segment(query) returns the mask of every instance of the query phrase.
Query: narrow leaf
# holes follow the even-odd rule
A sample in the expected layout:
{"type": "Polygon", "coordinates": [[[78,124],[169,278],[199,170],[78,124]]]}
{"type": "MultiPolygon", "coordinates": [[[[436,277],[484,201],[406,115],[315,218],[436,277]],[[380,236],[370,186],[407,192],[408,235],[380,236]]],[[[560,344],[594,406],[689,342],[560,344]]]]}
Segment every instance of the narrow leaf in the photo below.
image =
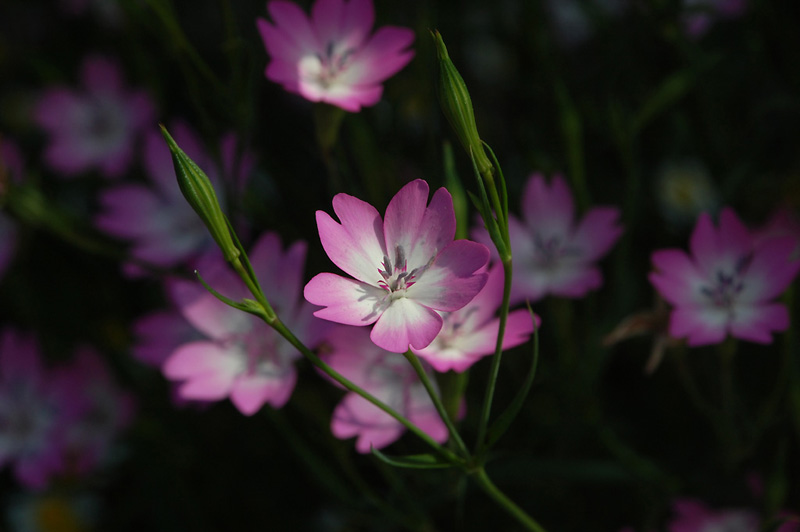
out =
{"type": "Polygon", "coordinates": [[[374,447],[371,447],[371,453],[376,457],[385,463],[395,467],[414,469],[441,469],[453,467],[451,463],[442,461],[438,458],[430,454],[421,454],[396,457],[390,457],[384,454],[374,447]]]}

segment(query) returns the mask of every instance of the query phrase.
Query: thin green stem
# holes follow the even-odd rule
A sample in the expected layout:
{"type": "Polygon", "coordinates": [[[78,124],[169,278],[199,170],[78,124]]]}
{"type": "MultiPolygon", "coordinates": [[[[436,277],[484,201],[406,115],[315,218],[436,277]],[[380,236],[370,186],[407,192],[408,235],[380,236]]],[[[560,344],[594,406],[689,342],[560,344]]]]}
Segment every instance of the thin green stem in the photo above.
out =
{"type": "Polygon", "coordinates": [[[440,398],[418,358],[409,348],[404,354],[405,357],[413,367],[431,399],[439,415],[449,431],[450,437],[456,444],[459,450],[465,458],[470,456],[466,446],[440,398]]]}
{"type": "Polygon", "coordinates": [[[480,466],[472,472],[472,477],[483,491],[488,495],[509,514],[513,517],[528,530],[536,532],[545,532],[545,529],[507,496],[501,491],[497,487],[491,480],[486,473],[484,468],[480,466]]]}
{"type": "Polygon", "coordinates": [[[380,400],[355,384],[332,368],[308,348],[275,316],[272,320],[265,320],[272,327],[304,355],[312,364],[346,389],[357,394],[389,415],[426,443],[437,453],[451,464],[460,466],[464,463],[460,457],[448,449],[440,445],[416,425],[380,400]]]}
{"type": "Polygon", "coordinates": [[[512,275],[512,262],[510,256],[507,260],[503,260],[504,278],[504,286],[503,297],[500,314],[500,319],[495,352],[490,369],[490,373],[482,407],[479,423],[478,435],[475,447],[476,451],[483,448],[489,421],[502,355],[504,335],[509,311],[510,296],[512,275]]]}

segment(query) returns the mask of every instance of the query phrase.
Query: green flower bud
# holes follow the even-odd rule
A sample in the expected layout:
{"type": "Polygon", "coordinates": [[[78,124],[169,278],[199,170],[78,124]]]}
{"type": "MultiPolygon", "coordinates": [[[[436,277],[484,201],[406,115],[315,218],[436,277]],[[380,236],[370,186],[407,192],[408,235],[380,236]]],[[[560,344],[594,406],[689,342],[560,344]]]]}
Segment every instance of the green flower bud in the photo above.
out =
{"type": "Polygon", "coordinates": [[[448,54],[447,49],[439,32],[435,30],[432,34],[437,50],[439,69],[439,98],[442,109],[464,148],[474,157],[476,165],[481,175],[485,175],[492,170],[493,166],[486,154],[476,126],[472,104],[465,82],[451,61],[448,54]]]}
{"type": "Polygon", "coordinates": [[[206,174],[179,147],[163,125],[159,125],[171,152],[178,184],[185,198],[195,212],[199,215],[223,253],[227,261],[232,262],[238,259],[240,252],[234,244],[226,219],[220,207],[219,202],[212,185],[206,174]]]}

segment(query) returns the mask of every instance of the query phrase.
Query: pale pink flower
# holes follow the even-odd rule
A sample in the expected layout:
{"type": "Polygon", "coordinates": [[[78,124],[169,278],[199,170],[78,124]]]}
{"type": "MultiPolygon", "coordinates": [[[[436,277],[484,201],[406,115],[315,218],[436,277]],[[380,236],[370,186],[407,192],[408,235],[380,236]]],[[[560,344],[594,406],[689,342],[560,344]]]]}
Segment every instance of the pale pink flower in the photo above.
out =
{"type": "Polygon", "coordinates": [[[97,168],[105,177],[118,177],[128,169],[133,159],[136,140],[145,128],[152,126],[154,122],[154,106],[145,91],[128,89],[124,85],[119,65],[109,58],[93,55],[84,60],[81,77],[83,87],[78,90],[61,86],[54,87],[45,91],[35,109],[35,121],[50,135],[50,142],[45,151],[45,159],[52,168],[66,176],[73,176],[97,168]]]}
{"type": "MultiPolygon", "coordinates": [[[[543,175],[537,173],[530,176],[525,188],[522,201],[522,220],[509,215],[509,227],[514,269],[512,280],[512,303],[528,300],[535,301],[550,295],[571,298],[579,298],[602,285],[603,277],[595,263],[610,250],[622,233],[622,229],[617,223],[620,213],[618,208],[607,206],[593,207],[577,222],[572,195],[564,179],[559,175],[555,176],[549,186],[543,175]]],[[[487,244],[491,242],[484,227],[473,231],[474,238],[487,244]]]]}
{"type": "Polygon", "coordinates": [[[430,344],[442,328],[443,320],[437,311],[450,312],[460,309],[474,297],[486,283],[487,274],[479,271],[488,262],[489,252],[482,244],[465,240],[454,240],[456,224],[451,195],[443,188],[438,189],[427,206],[429,188],[424,180],[415,180],[402,188],[388,204],[384,220],[372,205],[346,194],[337,194],[333,200],[333,208],[341,223],[322,211],[317,211],[317,223],[322,245],[331,260],[354,280],[331,273],[319,273],[306,285],[304,295],[310,303],[327,307],[314,312],[317,317],[348,325],[365,326],[375,324],[370,333],[374,343],[387,351],[402,353],[411,347],[422,349],[430,344]]]}
{"type": "Polygon", "coordinates": [[[287,91],[299,94],[310,101],[325,102],[355,113],[363,106],[372,106],[379,101],[383,91],[382,82],[403,68],[413,58],[414,52],[406,49],[414,40],[412,29],[390,26],[383,27],[371,34],[375,18],[372,0],[317,0],[312,8],[310,18],[294,3],[281,0],[268,2],[267,7],[273,22],[258,18],[257,25],[268,53],[271,57],[265,72],[267,78],[282,85],[287,91]]]}
{"type": "MultiPolygon", "coordinates": [[[[502,266],[498,264],[491,269],[485,286],[467,305],[456,311],[442,314],[444,322],[442,329],[430,345],[422,349],[411,349],[427,362],[438,372],[452,371],[463,372],[482,357],[495,352],[500,320],[495,315],[502,302],[504,273],[502,266]]],[[[509,312],[503,342],[503,349],[509,349],[527,341],[534,329],[534,322],[527,308],[509,312]]],[[[536,316],[536,328],[540,326],[540,319],[536,316]]]]}
{"type": "Polygon", "coordinates": [[[676,338],[687,337],[687,343],[692,346],[720,343],[728,334],[740,339],[761,343],[771,343],[771,333],[786,330],[789,325],[789,313],[785,306],[771,301],[785,290],[800,269],[800,261],[789,260],[796,244],[792,237],[768,239],[757,245],[747,229],[729,207],[722,211],[718,230],[713,224],[708,214],[701,215],[690,239],[691,256],[678,249],[659,250],[653,253],[652,261],[657,271],[650,274],[649,279],[665,299],[675,307],[670,316],[669,333],[676,338]]]}
{"type": "MultiPolygon", "coordinates": [[[[757,532],[762,530],[760,519],[755,511],[748,509],[733,509],[713,510],[700,501],[688,498],[683,498],[673,501],[674,519],[669,523],[667,528],[668,532],[757,532]]],[[[777,528],[775,532],[798,532],[798,523],[796,519],[792,521],[788,521],[777,528]]]]}
{"type": "MultiPolygon", "coordinates": [[[[153,130],[146,136],[144,164],[150,184],[134,183],[120,184],[103,191],[100,196],[101,211],[95,218],[96,225],[103,231],[131,242],[130,254],[133,258],[158,267],[169,268],[187,264],[192,265],[202,254],[215,247],[213,239],[202,221],[182,195],[176,179],[171,154],[160,132],[153,130]]],[[[253,169],[253,157],[246,152],[234,174],[235,138],[231,135],[224,136],[221,142],[222,168],[209,157],[197,135],[184,122],[177,122],[169,128],[177,143],[208,176],[214,186],[220,201],[224,201],[222,182],[228,182],[240,188],[253,169]]],[[[144,272],[134,264],[128,264],[125,271],[133,276],[144,272]]]]}
{"type": "Polygon", "coordinates": [[[16,479],[22,484],[30,488],[39,489],[46,487],[51,478],[63,470],[64,462],[65,435],[64,430],[67,421],[64,403],[70,399],[64,388],[47,373],[40,358],[38,345],[34,338],[6,328],[0,334],[0,467],[12,464],[16,479]]]}
{"type": "MultiPolygon", "coordinates": [[[[167,378],[182,383],[177,393],[185,399],[216,401],[229,397],[238,410],[246,415],[252,415],[267,403],[278,409],[288,401],[296,381],[295,360],[301,356],[295,348],[259,318],[228,306],[216,299],[198,282],[173,279],[167,284],[177,306],[188,321],[208,339],[186,343],[177,348],[164,363],[162,369],[167,378]]],[[[249,256],[254,270],[269,301],[284,324],[306,345],[312,347],[319,341],[324,323],[314,319],[309,305],[298,302],[306,250],[305,242],[297,242],[283,253],[278,235],[268,232],[257,241],[249,256]]],[[[217,255],[198,267],[198,271],[215,290],[234,300],[252,297],[241,280],[230,269],[221,256],[217,255]]]]}
{"type": "MultiPolygon", "coordinates": [[[[412,422],[437,442],[444,442],[448,436],[448,431],[438,414],[428,394],[410,363],[403,357],[394,356],[373,344],[366,330],[352,327],[338,327],[328,336],[331,352],[325,356],[326,363],[355,384],[379,399],[412,422]]],[[[406,431],[405,427],[389,415],[357,394],[348,392],[334,410],[330,428],[337,438],[344,439],[357,436],[356,451],[366,454],[372,448],[380,449],[396,441],[406,431]]]]}

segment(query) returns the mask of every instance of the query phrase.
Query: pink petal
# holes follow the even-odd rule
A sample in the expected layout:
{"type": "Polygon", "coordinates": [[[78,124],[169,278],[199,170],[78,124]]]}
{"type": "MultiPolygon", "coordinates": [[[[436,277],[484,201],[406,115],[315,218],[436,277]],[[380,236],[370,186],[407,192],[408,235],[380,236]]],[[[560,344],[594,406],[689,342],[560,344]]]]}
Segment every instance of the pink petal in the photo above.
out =
{"type": "Polygon", "coordinates": [[[316,218],[322,245],[332,262],[348,274],[365,283],[375,285],[380,278],[379,268],[387,251],[383,239],[381,218],[376,209],[366,202],[345,194],[337,194],[333,201],[334,211],[341,221],[341,225],[337,223],[326,213],[318,210],[316,218]]]}
{"type": "Polygon", "coordinates": [[[383,91],[383,87],[379,85],[375,86],[350,86],[338,84],[326,90],[317,97],[310,97],[307,91],[300,90],[301,94],[312,101],[324,101],[330,104],[335,105],[349,112],[356,112],[360,111],[361,107],[368,107],[376,104],[380,99],[383,91]]]}
{"type": "Polygon", "coordinates": [[[548,292],[556,296],[571,298],[579,298],[583,297],[590,291],[595,290],[602,286],[603,280],[600,270],[596,267],[583,265],[572,265],[572,267],[562,267],[561,269],[554,271],[548,280],[548,292]]]}
{"type": "Polygon", "coordinates": [[[726,338],[728,321],[727,311],[714,308],[690,307],[680,307],[673,310],[670,316],[669,333],[674,337],[679,338],[688,337],[687,344],[693,347],[720,343],[726,338]]]}
{"type": "Polygon", "coordinates": [[[176,380],[192,379],[198,376],[224,374],[232,380],[233,376],[242,366],[242,361],[231,355],[227,349],[216,343],[207,341],[195,341],[183,345],[174,351],[165,362],[163,366],[164,375],[169,379],[176,380]]]}
{"type": "Polygon", "coordinates": [[[712,222],[710,215],[706,213],[702,213],[699,218],[697,223],[690,238],[690,251],[696,262],[699,271],[710,273],[715,271],[720,261],[723,251],[720,246],[719,238],[712,222]]]}
{"type": "Polygon", "coordinates": [[[299,6],[291,2],[280,0],[268,2],[267,7],[268,11],[275,23],[275,26],[297,46],[297,48],[311,52],[323,51],[324,47],[319,43],[312,27],[309,19],[299,6]]]}
{"type": "Polygon", "coordinates": [[[456,222],[452,198],[448,191],[444,188],[440,188],[434,194],[430,204],[426,209],[418,232],[415,236],[412,249],[406,249],[409,265],[424,265],[440,251],[453,241],[456,229],[456,222]]]}
{"type": "Polygon", "coordinates": [[[784,331],[789,328],[790,324],[789,312],[783,304],[771,303],[754,306],[736,306],[734,316],[730,324],[731,335],[737,338],[763,344],[772,343],[772,332],[784,331]]]}
{"type": "Polygon", "coordinates": [[[582,258],[587,261],[594,261],[605,255],[617,241],[623,232],[622,228],[617,224],[620,214],[619,209],[612,207],[596,207],[589,210],[580,222],[573,236],[574,243],[582,248],[583,254],[582,258]]]}
{"type": "MultiPolygon", "coordinates": [[[[384,222],[384,231],[386,248],[390,255],[390,259],[394,260],[395,251],[397,247],[402,247],[408,257],[414,247],[416,237],[425,216],[429,190],[428,184],[424,180],[418,179],[404,185],[392,199],[387,207],[384,222]]],[[[419,266],[413,263],[413,267],[419,266]]]]}
{"type": "Polygon", "coordinates": [[[446,311],[458,310],[472,300],[486,283],[488,273],[474,273],[488,264],[489,252],[485,245],[465,240],[457,240],[448,245],[441,251],[432,264],[407,291],[409,297],[422,304],[437,310],[446,311]]]}
{"type": "Polygon", "coordinates": [[[342,324],[362,326],[374,323],[385,309],[386,303],[384,299],[387,294],[385,290],[334,274],[328,273],[322,273],[317,275],[308,282],[304,289],[304,296],[309,303],[328,307],[314,312],[317,317],[342,324]]]}
{"type": "Polygon", "coordinates": [[[420,349],[430,344],[441,329],[443,320],[439,314],[427,307],[419,304],[408,298],[400,298],[392,302],[380,316],[374,326],[370,336],[374,343],[385,350],[396,353],[403,353],[411,346],[420,349]]]}
{"type": "Polygon", "coordinates": [[[752,260],[743,277],[744,286],[742,291],[739,295],[738,300],[752,302],[769,300],[777,296],[787,289],[800,269],[800,261],[791,259],[794,252],[796,240],[792,237],[771,238],[762,243],[753,254],[752,260]]]}
{"type": "Polygon", "coordinates": [[[238,376],[233,384],[230,396],[231,401],[242,414],[250,416],[256,413],[267,401],[275,408],[280,408],[287,402],[295,386],[296,380],[296,372],[292,370],[278,378],[256,374],[252,375],[242,374],[238,376]]]}
{"type": "Polygon", "coordinates": [[[697,304],[704,304],[706,300],[702,293],[702,289],[706,281],[697,270],[696,266],[683,251],[676,249],[667,249],[654,252],[651,259],[654,265],[660,271],[652,273],[648,276],[651,282],[665,299],[675,305],[682,305],[690,303],[697,304]]]}
{"type": "Polygon", "coordinates": [[[361,453],[368,453],[371,447],[379,449],[384,447],[395,441],[402,435],[404,428],[399,422],[358,395],[350,393],[345,396],[334,411],[331,423],[331,432],[338,438],[343,439],[358,436],[356,444],[356,450],[361,453]]]}
{"type": "Polygon", "coordinates": [[[381,83],[399,71],[409,63],[414,56],[414,52],[410,50],[405,50],[414,40],[414,33],[411,29],[389,26],[379,28],[353,59],[353,64],[349,67],[344,76],[344,82],[355,85],[369,85],[381,83]]]}
{"type": "Polygon", "coordinates": [[[251,264],[271,304],[277,311],[287,314],[293,314],[298,300],[303,274],[307,245],[303,242],[296,242],[283,254],[281,247],[280,237],[275,233],[265,233],[253,246],[249,254],[251,264]]]}
{"type": "Polygon", "coordinates": [[[564,179],[559,175],[554,176],[549,188],[543,174],[532,174],[527,183],[523,195],[522,210],[525,223],[531,230],[540,234],[565,236],[570,234],[574,218],[574,206],[571,193],[564,179]]]}

